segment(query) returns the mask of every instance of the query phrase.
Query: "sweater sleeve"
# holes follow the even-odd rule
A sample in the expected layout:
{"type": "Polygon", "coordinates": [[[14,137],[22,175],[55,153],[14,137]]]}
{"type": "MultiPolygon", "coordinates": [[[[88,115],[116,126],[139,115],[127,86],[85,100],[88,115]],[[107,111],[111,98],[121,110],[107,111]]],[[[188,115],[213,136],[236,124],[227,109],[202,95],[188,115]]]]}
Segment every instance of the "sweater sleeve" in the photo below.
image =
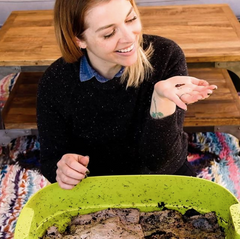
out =
{"type": "Polygon", "coordinates": [[[143,169],[142,173],[147,173],[174,174],[184,163],[187,157],[187,135],[182,128],[184,113],[182,109],[177,108],[176,112],[169,116],[162,119],[153,119],[150,115],[146,122],[142,136],[140,146],[140,157],[142,160],[142,164],[141,168],[143,169]]]}
{"type": "MultiPolygon", "coordinates": [[[[185,163],[187,156],[187,135],[183,130],[183,126],[185,111],[176,106],[176,111],[172,115],[159,119],[153,119],[148,112],[143,130],[142,136],[140,142],[139,153],[141,162],[142,173],[148,173],[173,174],[185,163]]],[[[157,49],[158,45],[154,44],[155,50],[155,54],[153,57],[153,65],[156,70],[159,80],[164,80],[177,75],[187,75],[187,68],[184,54],[181,49],[176,43],[169,41],[164,52],[157,49]],[[159,59],[159,55],[162,55],[164,59],[164,65],[159,59]]]]}
{"type": "Polygon", "coordinates": [[[65,104],[68,99],[66,92],[70,95],[69,90],[62,82],[61,84],[62,80],[58,73],[59,65],[59,61],[55,63],[47,69],[39,83],[38,89],[37,100],[37,122],[39,135],[39,139],[41,147],[40,158],[41,168],[41,172],[51,183],[56,182],[56,176],[57,162],[61,159],[62,155],[68,152],[69,146],[69,134],[68,117],[67,110],[65,104]]]}

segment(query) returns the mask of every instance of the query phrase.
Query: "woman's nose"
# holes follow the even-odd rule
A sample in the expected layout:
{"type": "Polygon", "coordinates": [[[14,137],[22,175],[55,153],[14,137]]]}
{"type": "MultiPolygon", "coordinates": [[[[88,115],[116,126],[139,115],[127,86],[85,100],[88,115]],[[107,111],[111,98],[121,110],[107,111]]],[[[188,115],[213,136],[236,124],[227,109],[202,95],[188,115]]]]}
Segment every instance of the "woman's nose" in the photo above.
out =
{"type": "Polygon", "coordinates": [[[120,34],[120,36],[121,40],[127,42],[131,42],[135,40],[135,36],[134,29],[131,27],[126,27],[128,26],[121,28],[120,31],[121,36],[120,34]]]}

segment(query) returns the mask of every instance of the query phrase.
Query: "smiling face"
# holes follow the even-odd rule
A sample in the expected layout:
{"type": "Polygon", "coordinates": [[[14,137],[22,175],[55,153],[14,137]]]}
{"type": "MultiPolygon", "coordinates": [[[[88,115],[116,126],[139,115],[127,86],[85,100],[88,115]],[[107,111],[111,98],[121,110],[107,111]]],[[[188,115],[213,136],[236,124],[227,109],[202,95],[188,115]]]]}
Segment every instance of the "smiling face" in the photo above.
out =
{"type": "Polygon", "coordinates": [[[137,50],[139,46],[138,40],[142,29],[140,21],[130,2],[127,0],[111,0],[108,2],[99,4],[89,10],[86,15],[85,22],[86,29],[83,34],[84,40],[77,40],[79,47],[86,49],[90,62],[94,69],[104,76],[108,75],[108,72],[117,73],[121,66],[129,66],[133,64],[137,61],[137,50]]]}

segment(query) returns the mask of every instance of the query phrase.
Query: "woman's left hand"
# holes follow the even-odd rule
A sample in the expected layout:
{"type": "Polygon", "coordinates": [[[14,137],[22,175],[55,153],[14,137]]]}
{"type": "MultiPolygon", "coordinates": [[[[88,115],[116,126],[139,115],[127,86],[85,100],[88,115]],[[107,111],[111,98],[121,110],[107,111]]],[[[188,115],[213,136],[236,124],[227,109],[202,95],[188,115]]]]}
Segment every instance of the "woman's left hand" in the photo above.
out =
{"type": "Polygon", "coordinates": [[[159,82],[155,84],[155,92],[161,97],[165,97],[169,99],[175,103],[176,105],[185,110],[187,110],[187,105],[207,98],[212,94],[214,89],[218,89],[216,85],[209,85],[208,81],[198,79],[198,78],[193,77],[189,76],[176,76],[170,78],[166,80],[160,81],[159,82]]]}

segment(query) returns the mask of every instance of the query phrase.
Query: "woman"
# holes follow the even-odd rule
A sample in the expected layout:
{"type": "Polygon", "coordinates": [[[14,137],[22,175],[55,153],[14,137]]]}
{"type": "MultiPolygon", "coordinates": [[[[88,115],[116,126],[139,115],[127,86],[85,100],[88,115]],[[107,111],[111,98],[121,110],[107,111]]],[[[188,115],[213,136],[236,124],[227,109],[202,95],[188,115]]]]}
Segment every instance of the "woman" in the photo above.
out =
{"type": "Polygon", "coordinates": [[[142,28],[137,8],[133,0],[56,0],[54,12],[55,29],[57,38],[63,57],[54,62],[47,70],[39,83],[37,109],[37,115],[41,152],[41,172],[51,182],[57,181],[62,188],[71,189],[78,183],[91,171],[91,175],[150,174],[173,174],[195,176],[194,172],[187,161],[187,137],[183,130],[183,124],[186,105],[208,97],[217,86],[209,85],[206,81],[187,76],[187,69],[184,54],[177,44],[170,40],[158,36],[142,35],[142,28]]]}

